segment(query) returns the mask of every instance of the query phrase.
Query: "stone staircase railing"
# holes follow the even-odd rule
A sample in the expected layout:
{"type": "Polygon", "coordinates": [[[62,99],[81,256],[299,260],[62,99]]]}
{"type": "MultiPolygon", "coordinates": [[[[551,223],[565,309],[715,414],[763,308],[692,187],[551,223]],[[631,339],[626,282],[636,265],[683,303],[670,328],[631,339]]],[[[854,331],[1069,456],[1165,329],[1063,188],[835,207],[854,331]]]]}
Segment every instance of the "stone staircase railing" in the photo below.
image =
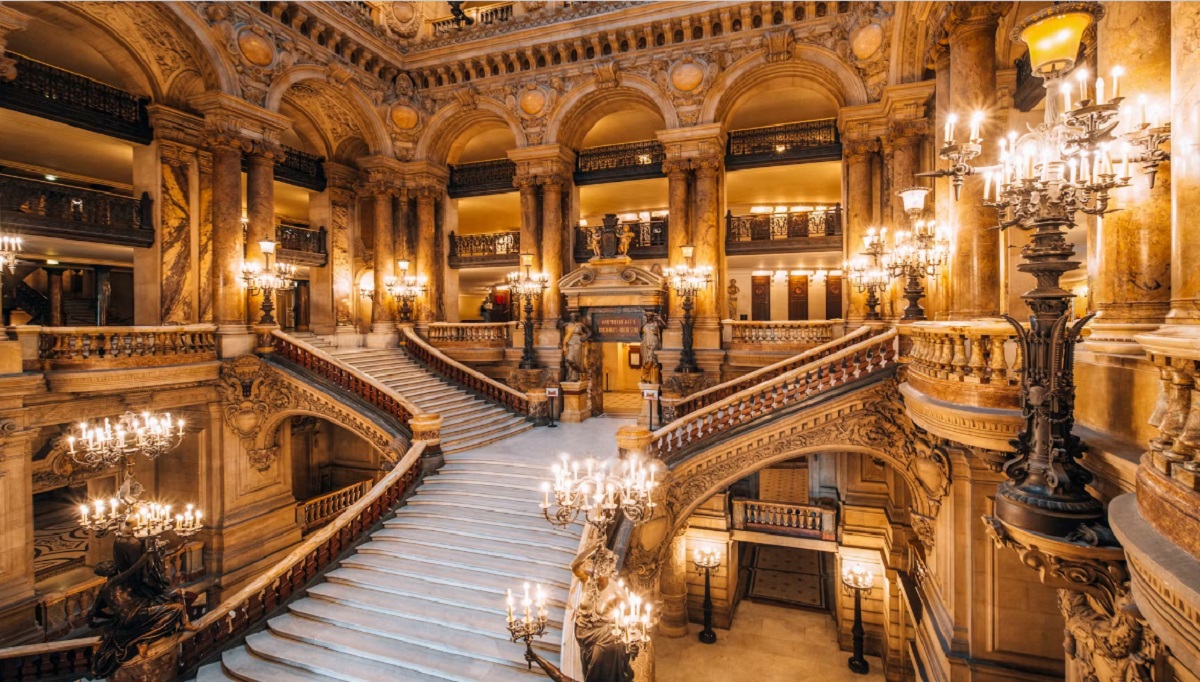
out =
{"type": "Polygon", "coordinates": [[[960,322],[922,322],[899,326],[899,334],[911,340],[911,347],[906,354],[909,383],[918,390],[939,400],[980,407],[1004,407],[1016,409],[1019,401],[1021,361],[1014,328],[1004,320],[975,320],[960,322]]]}
{"type": "Polygon", "coordinates": [[[367,479],[328,493],[297,503],[296,508],[296,523],[301,526],[305,535],[343,511],[368,493],[372,486],[371,480],[367,479]]]}
{"type": "Polygon", "coordinates": [[[719,384],[677,400],[666,398],[662,399],[663,419],[669,422],[690,413],[704,408],[728,397],[761,384],[820,358],[826,357],[852,346],[875,333],[878,329],[870,327],[861,327],[847,335],[803,352],[803,353],[759,369],[732,380],[719,384]]]}
{"type": "Polygon", "coordinates": [[[511,347],[514,331],[519,323],[515,321],[496,323],[430,323],[428,330],[428,342],[438,348],[461,347],[486,348],[502,348],[511,347]]]}
{"type": "Polygon", "coordinates": [[[179,326],[97,327],[34,327],[20,326],[12,328],[24,347],[32,335],[36,334],[38,364],[42,370],[108,369],[134,367],[150,367],[203,362],[216,360],[215,325],[183,325],[179,326]]]}
{"type": "Polygon", "coordinates": [[[753,321],[725,320],[721,323],[726,333],[722,336],[727,339],[731,350],[749,350],[772,351],[801,350],[826,343],[840,336],[845,322],[841,320],[753,321]]]}
{"type": "Polygon", "coordinates": [[[747,530],[787,536],[817,538],[824,540],[836,540],[837,514],[836,509],[830,507],[817,505],[806,505],[750,499],[736,498],[732,501],[732,521],[734,530],[747,530]]]}
{"type": "Polygon", "coordinates": [[[390,511],[411,488],[417,480],[421,469],[418,462],[426,447],[426,441],[416,441],[391,471],[364,496],[340,514],[333,522],[312,534],[279,563],[194,623],[195,630],[183,633],[179,638],[178,669],[181,675],[193,670],[207,659],[234,644],[254,627],[263,622],[338,559],[344,551],[350,548],[390,511]]]}
{"type": "Polygon", "coordinates": [[[423,412],[402,396],[376,380],[319,349],[284,333],[277,329],[272,331],[271,341],[275,353],[283,359],[328,381],[396,419],[401,430],[408,431],[411,418],[423,412]]]}
{"type": "Polygon", "coordinates": [[[897,330],[889,329],[878,334],[855,336],[852,343],[838,351],[812,358],[808,362],[678,418],[653,433],[647,454],[666,462],[679,453],[755,420],[770,416],[792,405],[877,373],[894,365],[897,352],[897,330]]]}
{"type": "Polygon", "coordinates": [[[420,337],[411,326],[403,325],[401,329],[402,341],[407,352],[414,358],[423,364],[436,374],[449,381],[457,384],[487,399],[528,417],[544,416],[547,403],[530,401],[527,395],[501,383],[451,358],[420,337]]]}
{"type": "Polygon", "coordinates": [[[83,679],[90,675],[91,659],[100,641],[100,637],[88,637],[41,644],[24,645],[0,650],[0,680],[37,680],[41,681],[58,680],[76,680],[83,679]]]}

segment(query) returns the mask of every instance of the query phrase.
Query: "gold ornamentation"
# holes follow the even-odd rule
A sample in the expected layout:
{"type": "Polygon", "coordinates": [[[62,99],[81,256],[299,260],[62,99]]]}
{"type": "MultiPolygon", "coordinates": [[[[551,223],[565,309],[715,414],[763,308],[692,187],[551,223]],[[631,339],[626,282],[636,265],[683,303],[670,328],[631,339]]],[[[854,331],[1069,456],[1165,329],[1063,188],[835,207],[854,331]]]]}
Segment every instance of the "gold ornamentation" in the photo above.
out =
{"type": "Polygon", "coordinates": [[[265,30],[257,26],[243,28],[237,35],[237,44],[241,53],[250,63],[260,67],[268,67],[274,60],[276,55],[272,42],[266,35],[265,30]]]}

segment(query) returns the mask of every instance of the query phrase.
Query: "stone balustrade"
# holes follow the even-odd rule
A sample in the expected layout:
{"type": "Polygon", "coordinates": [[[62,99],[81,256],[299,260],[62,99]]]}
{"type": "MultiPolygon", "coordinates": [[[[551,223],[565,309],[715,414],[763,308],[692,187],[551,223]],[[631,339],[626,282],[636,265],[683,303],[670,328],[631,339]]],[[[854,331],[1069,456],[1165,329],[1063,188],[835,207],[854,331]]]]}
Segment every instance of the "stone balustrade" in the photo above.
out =
{"type": "Polygon", "coordinates": [[[431,345],[440,348],[504,348],[511,347],[514,331],[519,322],[514,321],[498,323],[430,323],[428,330],[428,340],[431,345]]]}
{"type": "Polygon", "coordinates": [[[37,359],[42,370],[107,369],[187,364],[216,360],[215,325],[182,325],[178,326],[144,327],[46,327],[17,330],[18,339],[23,331],[37,330],[37,359]]]}
{"type": "Polygon", "coordinates": [[[844,332],[844,323],[841,319],[831,320],[778,321],[746,321],[724,320],[722,324],[724,328],[723,338],[728,342],[731,350],[799,351],[818,346],[841,336],[844,332]]]}
{"type": "Polygon", "coordinates": [[[735,498],[732,502],[732,521],[734,530],[758,531],[785,536],[818,538],[825,540],[836,540],[836,509],[818,505],[804,505],[791,503],[735,498]]]}
{"type": "Polygon", "coordinates": [[[307,500],[296,503],[296,523],[301,526],[305,534],[329,521],[367,494],[372,485],[372,481],[367,479],[332,492],[307,500]]]}
{"type": "Polygon", "coordinates": [[[1016,409],[1019,402],[1020,360],[1015,329],[1003,320],[977,320],[960,322],[920,322],[899,327],[900,334],[912,343],[907,353],[908,381],[923,393],[937,399],[971,406],[1016,409]]]}

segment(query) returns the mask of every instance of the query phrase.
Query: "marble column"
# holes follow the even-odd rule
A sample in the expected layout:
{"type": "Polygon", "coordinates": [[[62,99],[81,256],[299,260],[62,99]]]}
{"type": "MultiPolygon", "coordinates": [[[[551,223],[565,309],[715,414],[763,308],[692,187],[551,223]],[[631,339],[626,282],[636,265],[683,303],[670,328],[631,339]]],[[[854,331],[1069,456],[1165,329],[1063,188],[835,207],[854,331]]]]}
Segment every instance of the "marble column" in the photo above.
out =
{"type": "Polygon", "coordinates": [[[214,135],[209,142],[212,158],[212,196],[213,218],[212,259],[213,270],[212,283],[212,307],[213,321],[228,333],[246,333],[246,306],[241,271],[244,255],[244,244],[241,223],[241,151],[239,140],[231,136],[214,135]]]}
{"type": "Polygon", "coordinates": [[[532,176],[519,176],[514,179],[514,185],[519,189],[520,213],[520,249],[522,254],[528,253],[533,255],[533,272],[539,271],[541,267],[539,229],[539,210],[536,177],[532,176]]]}
{"type": "Polygon", "coordinates": [[[202,323],[213,323],[213,317],[213,172],[213,158],[208,152],[200,151],[197,155],[198,185],[197,194],[197,233],[198,237],[197,254],[198,279],[197,284],[197,320],[202,323]]]}
{"type": "Polygon", "coordinates": [[[371,200],[371,208],[373,227],[373,250],[374,298],[372,304],[372,334],[390,334],[394,331],[395,315],[395,308],[393,300],[386,290],[386,283],[395,277],[395,269],[392,195],[384,188],[372,189],[371,200]]]}
{"type": "Polygon", "coordinates": [[[327,181],[326,198],[328,206],[328,267],[331,271],[330,276],[333,318],[336,333],[348,336],[356,333],[354,326],[354,300],[355,294],[353,240],[353,226],[355,198],[352,188],[358,174],[348,166],[327,162],[325,168],[327,181]]]}
{"type": "Polygon", "coordinates": [[[711,266],[713,270],[713,284],[696,297],[696,328],[698,333],[705,329],[716,329],[719,338],[720,321],[723,317],[724,299],[716,294],[722,290],[721,284],[724,280],[724,227],[721,214],[720,177],[723,172],[723,159],[719,157],[705,157],[697,160],[695,172],[695,217],[692,237],[695,248],[695,264],[701,266],[711,266]]]}
{"type": "MultiPolygon", "coordinates": [[[[247,220],[246,241],[246,262],[265,265],[264,255],[260,246],[261,241],[275,241],[274,208],[274,164],[276,153],[270,148],[255,148],[247,157],[246,184],[246,216],[247,220]]],[[[257,322],[261,317],[262,293],[249,295],[249,320],[253,323],[257,322]]],[[[276,303],[280,304],[282,297],[276,296],[276,303]]]]}
{"type": "MultiPolygon", "coordinates": [[[[845,140],[843,144],[843,159],[846,169],[846,177],[844,227],[847,261],[852,262],[862,254],[863,238],[872,222],[872,157],[879,147],[877,140],[845,140]]],[[[846,316],[848,326],[856,327],[862,324],[868,312],[866,302],[867,294],[856,289],[849,280],[849,273],[846,273],[849,296],[849,304],[846,316]]]]}
{"type": "Polygon", "coordinates": [[[46,268],[48,283],[50,326],[56,327],[60,327],[64,325],[63,309],[62,303],[63,293],[63,270],[56,268],[46,268]]]}
{"type": "MultiPolygon", "coordinates": [[[[194,265],[192,255],[192,178],[195,161],[195,150],[172,141],[162,140],[158,142],[159,169],[159,187],[155,197],[159,223],[158,228],[157,249],[149,249],[149,257],[159,262],[135,262],[135,273],[140,265],[146,268],[148,275],[157,281],[160,297],[158,304],[158,321],[162,324],[188,324],[196,321],[194,297],[196,293],[191,275],[194,265]]],[[[140,275],[137,283],[148,284],[140,275]]],[[[144,290],[152,291],[154,286],[149,284],[144,290]]]]}
{"type": "Polygon", "coordinates": [[[674,638],[688,635],[687,586],[687,575],[689,564],[686,549],[686,527],[677,533],[670,542],[667,559],[664,563],[660,578],[660,591],[663,603],[661,617],[657,631],[661,635],[674,638]]]}
{"type": "MultiPolygon", "coordinates": [[[[949,51],[946,47],[940,45],[933,56],[932,64],[936,74],[935,105],[935,136],[933,148],[936,150],[940,144],[936,131],[942,130],[947,116],[952,111],[949,51]]],[[[947,314],[949,306],[949,293],[953,263],[953,258],[948,258],[947,262],[938,272],[928,298],[929,306],[926,316],[932,319],[944,319],[947,314]]],[[[934,197],[937,224],[944,226],[953,234],[953,198],[949,178],[936,178],[934,182],[934,197]]],[[[938,157],[935,151],[935,168],[939,169],[948,168],[948,162],[938,157]]]]}
{"type": "MultiPolygon", "coordinates": [[[[892,121],[889,126],[887,142],[891,149],[891,163],[885,166],[889,176],[888,198],[890,202],[890,227],[895,230],[910,230],[913,226],[904,210],[903,199],[896,193],[914,186],[928,186],[918,181],[916,174],[919,170],[920,148],[925,139],[928,127],[925,119],[892,121]]],[[[905,282],[902,278],[893,280],[893,284],[890,288],[893,317],[897,319],[901,318],[908,301],[902,298],[905,282]]],[[[928,300],[923,300],[922,305],[926,310],[926,318],[932,318],[928,300]]],[[[928,293],[930,278],[921,276],[920,281],[928,293]]],[[[929,213],[923,211],[916,220],[925,220],[929,213]]],[[[930,204],[927,195],[926,208],[930,204]]]]}
{"type": "MultiPolygon", "coordinates": [[[[691,243],[690,219],[689,185],[691,173],[691,162],[686,160],[669,160],[664,162],[663,169],[668,178],[668,263],[672,268],[683,264],[681,246],[691,243]]],[[[683,315],[681,298],[671,291],[670,295],[670,322],[677,327],[683,315]]]]}
{"type": "Polygon", "coordinates": [[[416,256],[416,274],[427,278],[427,287],[424,301],[419,302],[417,319],[423,322],[444,321],[444,306],[442,302],[441,271],[442,265],[438,261],[436,214],[436,199],[442,194],[436,186],[421,186],[416,188],[416,221],[417,233],[416,256]]]}
{"type": "Polygon", "coordinates": [[[563,274],[562,245],[565,228],[563,217],[563,193],[569,181],[566,177],[550,176],[542,179],[542,233],[541,248],[542,260],[541,269],[549,276],[549,284],[542,296],[541,318],[547,324],[551,324],[561,317],[561,296],[557,283],[563,274]]]}
{"type": "Polygon", "coordinates": [[[1195,86],[1196,74],[1200,72],[1200,41],[1194,37],[1200,26],[1200,5],[1186,2],[1171,2],[1172,46],[1171,79],[1172,107],[1172,135],[1175,140],[1191,140],[1191,147],[1176,142],[1178,164],[1172,178],[1172,241],[1171,260],[1173,264],[1171,283],[1171,309],[1168,322],[1174,324],[1200,325],[1200,269],[1193,265],[1200,262],[1200,171],[1195,144],[1200,132],[1200,91],[1195,86]]]}
{"type": "MultiPolygon", "coordinates": [[[[954,84],[951,97],[951,110],[959,116],[956,138],[965,139],[970,119],[974,111],[985,111],[983,154],[972,162],[976,166],[992,164],[995,159],[995,150],[1001,129],[995,113],[996,71],[996,34],[999,18],[997,3],[979,3],[957,2],[953,6],[949,27],[950,77],[954,84]]],[[[995,228],[994,210],[982,206],[984,177],[977,175],[965,178],[959,199],[952,202],[953,221],[952,258],[955,275],[951,281],[951,319],[967,319],[996,316],[1000,313],[1001,281],[999,232],[995,228]]]]}

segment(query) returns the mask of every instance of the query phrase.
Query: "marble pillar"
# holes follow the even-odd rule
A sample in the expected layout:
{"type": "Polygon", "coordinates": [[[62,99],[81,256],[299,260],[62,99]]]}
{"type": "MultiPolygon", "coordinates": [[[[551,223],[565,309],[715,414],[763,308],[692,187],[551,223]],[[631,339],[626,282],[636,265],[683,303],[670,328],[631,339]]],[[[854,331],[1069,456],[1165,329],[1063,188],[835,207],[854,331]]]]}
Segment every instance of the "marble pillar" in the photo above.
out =
{"type": "MultiPolygon", "coordinates": [[[[848,140],[843,142],[843,161],[846,167],[845,210],[845,224],[844,229],[847,261],[852,262],[862,254],[863,238],[872,222],[872,156],[878,149],[878,142],[874,140],[848,140]]],[[[858,291],[848,280],[849,304],[846,316],[848,326],[855,327],[860,326],[868,313],[866,303],[867,293],[858,291]]]]}
{"type": "Polygon", "coordinates": [[[1171,307],[1168,322],[1174,324],[1200,324],[1200,269],[1194,266],[1200,262],[1200,171],[1195,144],[1200,132],[1200,82],[1195,75],[1200,72],[1200,39],[1195,38],[1200,28],[1200,5],[1186,2],[1171,2],[1171,55],[1172,135],[1175,140],[1190,140],[1191,146],[1176,142],[1175,167],[1171,180],[1172,216],[1171,260],[1174,265],[1171,275],[1171,307]]]}
{"type": "MultiPolygon", "coordinates": [[[[1131,187],[1115,193],[1119,207],[1125,208],[1098,219],[1096,244],[1091,245],[1095,257],[1088,260],[1094,268],[1091,294],[1097,317],[1089,326],[1088,348],[1092,350],[1142,355],[1141,347],[1132,339],[1133,335],[1158,328],[1170,310],[1171,288],[1171,188],[1170,163],[1160,165],[1153,190],[1145,177],[1135,174],[1131,187]]],[[[1105,2],[1106,16],[1097,26],[1098,72],[1107,76],[1117,64],[1126,70],[1120,82],[1122,95],[1160,97],[1171,91],[1171,8],[1167,2],[1136,2],[1105,2]]]]}
{"type": "MultiPolygon", "coordinates": [[[[261,241],[275,241],[274,208],[274,164],[275,154],[270,150],[257,150],[247,156],[246,187],[246,216],[247,220],[246,241],[246,262],[265,266],[264,254],[260,246],[261,241]]],[[[249,296],[249,320],[253,323],[260,319],[263,296],[260,292],[249,296]]],[[[281,297],[276,296],[276,304],[280,303],[281,297]]],[[[278,314],[276,319],[283,319],[278,314]]]]}
{"type": "Polygon", "coordinates": [[[695,247],[695,265],[700,266],[712,266],[714,282],[697,296],[695,310],[698,347],[706,347],[699,343],[701,334],[716,331],[718,345],[720,321],[723,317],[724,297],[717,295],[725,281],[724,252],[724,228],[721,211],[720,176],[723,172],[723,159],[715,156],[697,159],[695,173],[695,210],[692,239],[695,247]]]}
{"type": "Polygon", "coordinates": [[[442,265],[438,260],[436,213],[436,200],[441,194],[438,188],[431,186],[421,186],[416,189],[416,221],[417,233],[416,256],[416,274],[427,278],[427,287],[424,300],[419,302],[417,319],[422,322],[444,321],[441,280],[442,265]]]}
{"type": "MultiPolygon", "coordinates": [[[[920,150],[928,130],[927,122],[923,119],[892,121],[889,125],[887,144],[891,150],[891,163],[884,166],[890,179],[887,195],[890,202],[890,226],[895,230],[911,230],[913,226],[904,209],[903,200],[897,193],[905,189],[916,186],[927,186],[915,176],[919,172],[920,150]]],[[[908,302],[902,298],[905,282],[904,278],[894,279],[890,288],[893,317],[899,320],[908,302]]],[[[920,282],[928,293],[930,278],[920,277],[920,282]]],[[[931,318],[928,299],[921,302],[926,311],[926,317],[931,318]]],[[[924,211],[915,219],[926,220],[929,216],[928,211],[924,211]]],[[[926,209],[931,204],[927,194],[926,209]]]]}
{"type": "MultiPolygon", "coordinates": [[[[985,112],[983,153],[972,162],[977,167],[995,162],[995,149],[1001,130],[996,114],[996,34],[999,18],[997,3],[954,3],[949,29],[950,61],[950,78],[954,84],[951,97],[951,110],[958,115],[957,138],[965,139],[971,116],[976,110],[985,112]]],[[[1000,313],[1001,281],[999,232],[995,228],[995,210],[983,206],[983,176],[976,175],[965,178],[959,199],[952,202],[953,225],[952,258],[955,275],[951,281],[951,319],[967,319],[996,316],[1000,313]]]]}
{"type": "MultiPolygon", "coordinates": [[[[671,268],[683,265],[681,246],[692,243],[690,213],[689,190],[691,171],[691,163],[686,160],[669,160],[663,163],[663,169],[668,178],[668,262],[671,268]]],[[[671,290],[669,316],[670,322],[677,336],[679,322],[683,315],[681,298],[671,290]]],[[[679,343],[675,341],[674,347],[678,347],[679,343]]]]}
{"type": "Polygon", "coordinates": [[[63,293],[63,270],[56,268],[46,268],[48,282],[50,327],[60,327],[64,325],[63,307],[62,303],[63,293]]]}
{"type": "Polygon", "coordinates": [[[197,155],[197,272],[197,320],[202,323],[213,323],[213,166],[212,155],[201,150],[197,155]]]}
{"type": "Polygon", "coordinates": [[[160,167],[160,186],[157,198],[159,220],[157,245],[160,261],[159,273],[160,289],[160,322],[165,325],[193,323],[197,321],[195,306],[196,293],[192,275],[194,271],[192,231],[192,179],[196,165],[195,150],[170,141],[159,141],[160,167]]]}
{"type": "Polygon", "coordinates": [[[520,207],[520,234],[519,238],[520,250],[521,254],[533,254],[532,266],[533,273],[539,271],[541,266],[539,230],[539,213],[538,190],[535,177],[531,176],[514,178],[514,184],[518,187],[520,207]]]}
{"type": "Polygon", "coordinates": [[[354,334],[354,299],[355,295],[352,218],[354,214],[355,198],[351,189],[358,174],[348,166],[327,162],[325,166],[327,182],[326,192],[328,205],[329,264],[333,315],[336,333],[345,335],[354,334]]]}
{"type": "Polygon", "coordinates": [[[241,271],[244,255],[244,245],[241,220],[241,150],[236,138],[215,137],[210,140],[212,159],[212,196],[213,218],[212,261],[213,266],[212,287],[213,301],[212,305],[213,321],[227,333],[246,333],[246,308],[241,271]]]}
{"type": "Polygon", "coordinates": [[[389,335],[394,332],[395,316],[394,302],[386,290],[386,284],[395,277],[394,243],[392,195],[386,191],[374,190],[371,196],[371,211],[373,226],[373,254],[374,298],[372,304],[372,334],[382,334],[389,335]]]}
{"type": "Polygon", "coordinates": [[[568,182],[567,177],[548,177],[543,179],[542,188],[542,237],[541,241],[542,269],[549,277],[549,284],[542,296],[541,318],[547,326],[561,318],[561,296],[557,283],[564,273],[563,252],[562,246],[564,233],[566,229],[563,218],[563,194],[568,182]]]}
{"type": "MultiPolygon", "coordinates": [[[[933,148],[936,150],[940,144],[936,131],[942,130],[947,116],[952,111],[949,51],[943,46],[938,49],[932,61],[936,76],[935,103],[935,131],[933,148]]],[[[927,309],[927,318],[932,319],[944,319],[948,313],[949,303],[949,292],[954,258],[948,258],[946,263],[936,274],[927,299],[930,305],[927,309]]],[[[936,178],[934,182],[935,215],[938,224],[944,226],[953,234],[953,197],[949,178],[936,178]]],[[[948,162],[938,157],[935,151],[935,169],[943,169],[948,167],[948,162]]]]}
{"type": "Polygon", "coordinates": [[[95,276],[96,302],[96,317],[95,324],[99,326],[103,326],[107,325],[108,315],[108,309],[111,302],[111,268],[106,266],[96,266],[94,270],[95,276]]]}
{"type": "Polygon", "coordinates": [[[688,634],[687,589],[687,573],[689,568],[686,547],[686,528],[682,531],[678,532],[671,541],[668,552],[667,559],[664,563],[660,577],[660,591],[662,599],[662,610],[657,633],[670,638],[684,637],[688,634]]]}

